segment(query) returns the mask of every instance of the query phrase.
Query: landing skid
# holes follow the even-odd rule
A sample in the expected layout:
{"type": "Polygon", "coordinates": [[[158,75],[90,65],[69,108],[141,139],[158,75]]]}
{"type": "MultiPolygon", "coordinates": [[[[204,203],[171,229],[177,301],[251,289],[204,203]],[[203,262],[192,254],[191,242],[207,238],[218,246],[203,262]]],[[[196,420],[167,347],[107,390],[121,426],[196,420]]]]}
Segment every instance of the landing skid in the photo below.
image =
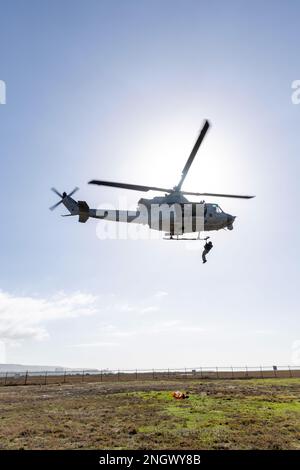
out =
{"type": "Polygon", "coordinates": [[[204,238],[200,238],[200,232],[196,238],[183,237],[178,235],[174,236],[170,235],[166,237],[163,237],[164,240],[168,240],[183,241],[196,241],[198,240],[203,241],[207,241],[210,237],[208,236],[204,238]]]}

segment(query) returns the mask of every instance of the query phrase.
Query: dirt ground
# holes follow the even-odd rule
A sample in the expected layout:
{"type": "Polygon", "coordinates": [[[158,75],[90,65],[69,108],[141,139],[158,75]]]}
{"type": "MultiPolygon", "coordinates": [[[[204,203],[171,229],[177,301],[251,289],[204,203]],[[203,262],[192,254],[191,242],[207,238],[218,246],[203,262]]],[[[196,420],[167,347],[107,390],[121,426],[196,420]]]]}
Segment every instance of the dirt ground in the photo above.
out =
{"type": "Polygon", "coordinates": [[[100,383],[91,383],[38,386],[6,386],[0,388],[0,449],[191,449],[300,449],[300,379],[281,379],[178,381],[174,382],[100,383]],[[176,400],[170,395],[175,390],[190,391],[190,398],[185,400],[176,400]]]}

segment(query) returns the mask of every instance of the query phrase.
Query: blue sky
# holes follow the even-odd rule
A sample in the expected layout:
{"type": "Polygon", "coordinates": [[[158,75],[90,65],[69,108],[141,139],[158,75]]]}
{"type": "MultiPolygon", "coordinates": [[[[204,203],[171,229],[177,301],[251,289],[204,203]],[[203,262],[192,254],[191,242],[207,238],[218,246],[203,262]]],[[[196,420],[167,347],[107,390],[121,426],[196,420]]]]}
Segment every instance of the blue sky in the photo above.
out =
{"type": "Polygon", "coordinates": [[[299,272],[299,157],[300,105],[291,104],[292,82],[300,77],[298,53],[300,2],[289,2],[201,1],[1,1],[0,76],[7,86],[7,103],[0,106],[1,181],[0,280],[0,333],[4,360],[10,362],[104,368],[164,367],[214,365],[245,365],[300,363],[295,346],[300,338],[298,282],[299,272]],[[87,186],[88,179],[99,178],[154,185],[173,186],[178,179],[204,118],[211,120],[212,126],[185,182],[185,190],[256,194],[252,201],[216,200],[225,211],[237,216],[233,232],[221,231],[212,235],[214,248],[205,267],[201,262],[201,251],[193,250],[182,243],[170,243],[163,240],[98,240],[96,220],[79,225],[73,218],[61,218],[63,207],[50,214],[48,207],[56,202],[51,186],[68,191],[79,185],[78,198],[86,200],[91,207],[135,205],[142,193],[87,186]]]}

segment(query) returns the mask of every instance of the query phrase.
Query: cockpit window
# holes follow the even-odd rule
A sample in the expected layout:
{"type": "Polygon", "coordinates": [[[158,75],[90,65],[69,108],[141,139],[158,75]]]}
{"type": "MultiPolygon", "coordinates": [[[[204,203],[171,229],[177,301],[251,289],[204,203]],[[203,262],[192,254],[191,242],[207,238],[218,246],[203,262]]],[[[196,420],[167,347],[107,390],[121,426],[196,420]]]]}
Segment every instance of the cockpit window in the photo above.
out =
{"type": "Polygon", "coordinates": [[[223,213],[222,209],[216,204],[214,204],[213,207],[215,212],[220,214],[223,213]]]}

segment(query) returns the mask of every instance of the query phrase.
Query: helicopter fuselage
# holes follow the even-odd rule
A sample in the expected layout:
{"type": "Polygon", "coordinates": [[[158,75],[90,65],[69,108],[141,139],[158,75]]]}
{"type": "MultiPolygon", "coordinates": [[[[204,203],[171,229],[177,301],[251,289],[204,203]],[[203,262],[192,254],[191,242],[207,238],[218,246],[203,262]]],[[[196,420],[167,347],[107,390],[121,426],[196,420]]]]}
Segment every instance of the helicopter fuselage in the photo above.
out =
{"type": "Polygon", "coordinates": [[[197,232],[218,230],[226,228],[232,231],[235,217],[223,211],[218,204],[207,203],[203,201],[199,202],[190,202],[181,194],[171,194],[164,197],[156,197],[152,199],[140,199],[137,210],[140,214],[145,213],[145,217],[150,228],[155,230],[166,231],[173,235],[178,235],[186,233],[192,233],[197,232]]]}
{"type": "Polygon", "coordinates": [[[90,209],[85,201],[76,201],[69,196],[65,196],[62,201],[71,214],[69,215],[79,215],[79,222],[86,222],[89,217],[108,221],[131,223],[146,225],[151,229],[165,232],[171,235],[181,235],[190,233],[219,230],[227,228],[232,231],[235,217],[224,212],[218,204],[202,202],[190,202],[181,194],[175,196],[171,194],[164,197],[155,197],[151,199],[140,199],[136,211],[117,210],[107,209],[90,209]]]}

